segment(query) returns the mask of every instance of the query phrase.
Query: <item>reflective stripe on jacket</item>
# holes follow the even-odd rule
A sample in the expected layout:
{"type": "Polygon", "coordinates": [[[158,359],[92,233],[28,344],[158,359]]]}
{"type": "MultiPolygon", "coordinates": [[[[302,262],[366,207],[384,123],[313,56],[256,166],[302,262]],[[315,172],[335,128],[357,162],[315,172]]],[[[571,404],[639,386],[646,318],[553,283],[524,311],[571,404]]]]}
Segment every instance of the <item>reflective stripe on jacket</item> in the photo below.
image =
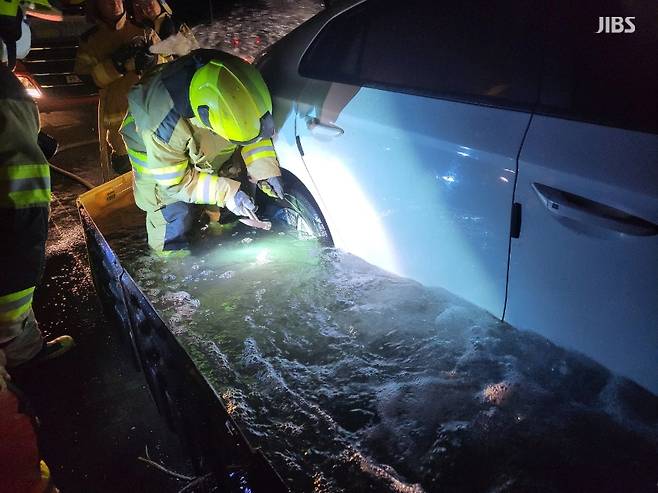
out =
{"type": "Polygon", "coordinates": [[[6,67],[2,66],[0,72],[0,207],[5,208],[20,209],[34,207],[48,207],[50,200],[50,175],[48,163],[37,143],[37,136],[39,132],[39,120],[38,111],[33,101],[26,93],[22,85],[6,67]]]}
{"type": "Polygon", "coordinates": [[[39,117],[35,103],[27,94],[22,85],[9,69],[0,64],[0,239],[0,322],[17,319],[23,316],[29,308],[34,287],[41,275],[45,261],[45,244],[47,236],[50,195],[50,176],[48,163],[37,143],[39,128],[39,117]]]}

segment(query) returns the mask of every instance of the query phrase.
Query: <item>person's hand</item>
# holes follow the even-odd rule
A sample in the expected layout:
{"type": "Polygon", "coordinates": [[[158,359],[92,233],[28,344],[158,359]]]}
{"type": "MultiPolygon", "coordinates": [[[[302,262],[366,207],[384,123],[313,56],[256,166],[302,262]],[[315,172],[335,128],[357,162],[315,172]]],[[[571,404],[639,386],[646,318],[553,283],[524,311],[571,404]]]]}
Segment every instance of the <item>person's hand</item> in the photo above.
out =
{"type": "Polygon", "coordinates": [[[119,48],[113,53],[112,52],[111,58],[115,68],[122,74],[132,70],[134,66],[135,47],[129,43],[123,45],[119,48]]]}
{"type": "Polygon", "coordinates": [[[128,43],[123,45],[112,54],[111,58],[116,69],[123,74],[133,71],[142,72],[153,66],[157,63],[157,56],[149,52],[149,42],[143,37],[137,36],[128,43]]]}
{"type": "Polygon", "coordinates": [[[136,53],[134,57],[134,64],[136,72],[141,73],[156,65],[158,60],[158,56],[149,52],[147,48],[136,53]]]}
{"type": "Polygon", "coordinates": [[[256,207],[250,196],[243,191],[239,190],[234,196],[230,197],[226,200],[226,207],[237,216],[250,216],[249,211],[254,212],[256,207]]]}
{"type": "Polygon", "coordinates": [[[265,180],[261,180],[258,184],[258,187],[266,194],[271,197],[275,198],[284,199],[284,194],[283,183],[280,176],[275,176],[269,178],[265,180]]]}

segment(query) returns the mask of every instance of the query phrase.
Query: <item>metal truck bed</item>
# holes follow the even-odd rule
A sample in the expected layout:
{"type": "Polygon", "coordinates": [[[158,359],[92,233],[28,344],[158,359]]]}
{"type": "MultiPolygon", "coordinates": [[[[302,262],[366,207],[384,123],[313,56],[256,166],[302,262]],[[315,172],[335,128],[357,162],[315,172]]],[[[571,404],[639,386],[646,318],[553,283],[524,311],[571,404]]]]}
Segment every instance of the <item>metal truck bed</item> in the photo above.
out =
{"type": "Polygon", "coordinates": [[[213,473],[223,491],[231,491],[280,492],[288,491],[286,485],[260,450],[252,447],[227,411],[216,391],[199,371],[190,357],[133,279],[124,269],[104,236],[138,218],[133,198],[131,173],[127,173],[78,197],[78,208],[85,235],[94,284],[106,314],[115,324],[119,336],[125,341],[127,350],[132,352],[137,370],[143,371],[153,398],[161,415],[171,429],[180,439],[183,448],[199,475],[213,473]]]}

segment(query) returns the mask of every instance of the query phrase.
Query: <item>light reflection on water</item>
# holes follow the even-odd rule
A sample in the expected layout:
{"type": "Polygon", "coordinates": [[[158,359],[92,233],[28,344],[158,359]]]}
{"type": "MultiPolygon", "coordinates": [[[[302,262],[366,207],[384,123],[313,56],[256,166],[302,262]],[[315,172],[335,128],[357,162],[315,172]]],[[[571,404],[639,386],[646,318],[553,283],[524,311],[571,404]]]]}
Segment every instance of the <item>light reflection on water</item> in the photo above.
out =
{"type": "Polygon", "coordinates": [[[213,384],[253,444],[261,447],[295,491],[492,491],[566,491],[576,484],[611,488],[623,478],[623,485],[654,485],[658,472],[658,403],[654,397],[585,358],[557,347],[537,335],[519,332],[445,292],[390,275],[350,255],[281,233],[261,233],[238,226],[211,235],[191,258],[162,260],[146,256],[142,231],[118,233],[112,243],[124,265],[143,288],[203,372],[213,384]]]}
{"type": "Polygon", "coordinates": [[[246,58],[250,60],[268,46],[276,41],[321,10],[322,2],[315,0],[279,0],[257,1],[233,2],[226,6],[224,11],[218,12],[218,18],[213,23],[194,27],[193,32],[202,47],[218,49],[246,58]]]}

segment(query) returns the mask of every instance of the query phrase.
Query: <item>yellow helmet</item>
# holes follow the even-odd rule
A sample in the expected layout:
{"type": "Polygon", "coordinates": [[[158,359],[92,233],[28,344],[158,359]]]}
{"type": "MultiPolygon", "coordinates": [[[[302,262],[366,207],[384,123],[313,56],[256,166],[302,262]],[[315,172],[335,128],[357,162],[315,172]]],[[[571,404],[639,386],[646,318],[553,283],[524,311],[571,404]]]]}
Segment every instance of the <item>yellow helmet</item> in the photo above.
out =
{"type": "Polygon", "coordinates": [[[272,136],[274,132],[274,125],[272,117],[272,103],[270,93],[261,75],[257,69],[240,58],[224,53],[219,53],[195,71],[190,84],[189,98],[194,115],[205,125],[222,137],[238,145],[246,145],[272,136]]]}
{"type": "Polygon", "coordinates": [[[8,64],[9,68],[13,69],[17,58],[24,58],[30,50],[31,42],[30,28],[24,19],[25,9],[27,9],[27,13],[49,20],[61,21],[63,18],[60,11],[52,7],[48,0],[32,0],[28,2],[21,0],[0,0],[0,59],[8,64]]]}

